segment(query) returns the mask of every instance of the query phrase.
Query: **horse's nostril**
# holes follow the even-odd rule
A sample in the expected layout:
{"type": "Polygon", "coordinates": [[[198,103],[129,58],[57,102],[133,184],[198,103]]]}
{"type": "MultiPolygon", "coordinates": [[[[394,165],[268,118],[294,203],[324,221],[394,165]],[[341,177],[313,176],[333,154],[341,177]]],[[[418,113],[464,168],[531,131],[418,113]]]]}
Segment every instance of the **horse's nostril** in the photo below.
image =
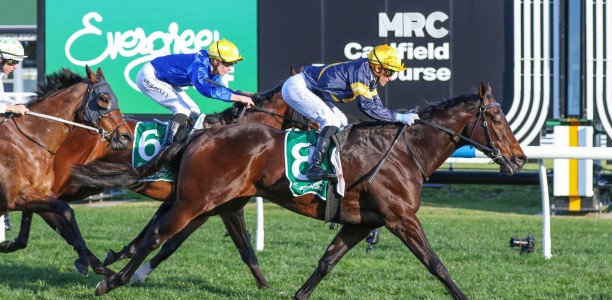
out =
{"type": "Polygon", "coordinates": [[[129,134],[124,134],[123,136],[122,134],[122,139],[126,141],[131,142],[133,140],[133,136],[129,134]]]}
{"type": "Polygon", "coordinates": [[[522,165],[527,162],[527,157],[525,156],[516,156],[514,160],[515,162],[516,163],[522,165]]]}

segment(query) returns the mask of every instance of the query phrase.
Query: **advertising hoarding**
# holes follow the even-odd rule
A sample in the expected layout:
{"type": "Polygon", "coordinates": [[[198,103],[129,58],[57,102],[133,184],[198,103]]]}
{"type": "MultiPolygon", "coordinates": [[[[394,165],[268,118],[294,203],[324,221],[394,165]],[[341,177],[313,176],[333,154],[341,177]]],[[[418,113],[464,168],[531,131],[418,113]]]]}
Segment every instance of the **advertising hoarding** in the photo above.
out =
{"type": "MultiPolygon", "coordinates": [[[[346,0],[326,1],[285,1],[259,0],[259,15],[260,89],[270,88],[288,76],[287,69],[292,65],[298,67],[313,64],[326,64],[364,58],[374,46],[385,43],[395,47],[408,69],[396,75],[395,80],[385,87],[377,89],[385,105],[393,109],[421,107],[468,92],[474,92],[480,79],[490,83],[497,98],[505,106],[503,99],[512,95],[512,26],[506,23],[512,18],[511,2],[477,0],[473,1],[452,1],[448,0],[410,1],[389,0],[383,1],[346,0]]],[[[357,112],[357,104],[352,103],[337,105],[345,113],[361,117],[366,117],[357,112]]]]}
{"type": "MultiPolygon", "coordinates": [[[[93,68],[101,67],[119,100],[122,111],[127,114],[169,114],[167,110],[139,92],[135,84],[136,75],[143,64],[159,56],[181,53],[193,53],[206,48],[214,41],[225,38],[236,44],[245,60],[236,65],[233,72],[224,77],[232,90],[255,91],[257,87],[257,16],[255,0],[236,0],[214,1],[185,0],[172,4],[167,1],[143,0],[126,1],[110,0],[98,2],[66,0],[56,0],[45,2],[45,26],[46,30],[45,59],[45,69],[47,74],[65,67],[82,74],[86,64],[93,68]]],[[[198,93],[193,87],[188,87],[187,92],[201,108],[204,113],[216,112],[226,108],[229,104],[221,101],[208,99],[198,93]]]]}

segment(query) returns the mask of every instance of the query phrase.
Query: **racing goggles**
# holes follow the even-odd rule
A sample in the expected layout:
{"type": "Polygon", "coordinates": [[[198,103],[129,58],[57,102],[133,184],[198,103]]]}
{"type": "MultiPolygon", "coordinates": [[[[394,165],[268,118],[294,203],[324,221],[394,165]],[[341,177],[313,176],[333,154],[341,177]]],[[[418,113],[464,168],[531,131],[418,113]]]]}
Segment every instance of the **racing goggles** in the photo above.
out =
{"type": "Polygon", "coordinates": [[[389,69],[383,69],[383,75],[387,77],[391,77],[397,72],[389,69]]]}
{"type": "Polygon", "coordinates": [[[229,62],[221,61],[222,64],[226,67],[231,67],[235,65],[235,62],[229,62]]]}
{"type": "Polygon", "coordinates": [[[4,59],[4,63],[9,65],[12,66],[18,65],[20,62],[20,61],[13,59],[4,59]]]}

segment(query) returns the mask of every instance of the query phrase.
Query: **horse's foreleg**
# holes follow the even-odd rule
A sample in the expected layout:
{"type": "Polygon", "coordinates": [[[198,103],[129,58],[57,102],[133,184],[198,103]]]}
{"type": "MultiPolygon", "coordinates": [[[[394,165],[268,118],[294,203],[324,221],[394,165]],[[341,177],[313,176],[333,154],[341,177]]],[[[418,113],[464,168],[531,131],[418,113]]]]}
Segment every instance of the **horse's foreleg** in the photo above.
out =
{"type": "Polygon", "coordinates": [[[29,211],[22,212],[22,216],[20,228],[18,235],[14,241],[8,241],[8,240],[0,242],[0,253],[8,253],[12,252],[26,248],[29,240],[29,235],[31,226],[32,218],[33,213],[29,211]]]}
{"type": "MultiPolygon", "coordinates": [[[[70,234],[74,239],[73,248],[78,253],[79,259],[76,260],[74,265],[78,272],[87,277],[89,264],[83,264],[84,261],[88,261],[88,254],[93,255],[86,246],[85,242],[82,237],[72,208],[65,202],[51,196],[34,192],[32,193],[24,193],[22,201],[19,201],[14,210],[44,212],[52,212],[61,216],[69,226],[70,230],[70,234]]],[[[112,274],[112,271],[108,270],[103,272],[107,274],[112,274]]],[[[91,266],[96,270],[102,266],[91,266]]]]}
{"type": "MultiPolygon", "coordinates": [[[[62,216],[55,213],[47,212],[40,212],[39,214],[44,221],[55,231],[70,245],[74,247],[75,242],[75,238],[72,236],[71,231],[72,226],[62,216]]],[[[107,277],[115,274],[110,269],[104,268],[100,260],[86,247],[84,251],[84,255],[79,255],[78,259],[75,262],[75,266],[91,266],[95,273],[107,276],[107,277]]]]}
{"type": "Polygon", "coordinates": [[[104,280],[100,281],[96,287],[96,295],[98,296],[106,294],[118,287],[125,285],[149,254],[169,239],[179,232],[196,217],[190,209],[184,208],[175,203],[169,211],[149,228],[144,235],[141,241],[137,244],[137,248],[132,258],[124,267],[120,272],[104,280]]]}
{"type": "Polygon", "coordinates": [[[250,269],[256,281],[259,288],[267,288],[269,285],[262,272],[256,255],[250,242],[244,218],[244,210],[242,209],[236,211],[223,213],[219,215],[225,224],[227,230],[240,254],[243,261],[250,269]]]}
{"type": "Polygon", "coordinates": [[[193,232],[203,225],[209,218],[201,216],[193,220],[178,233],[166,241],[162,246],[160,250],[153,258],[138,269],[130,279],[129,284],[135,284],[143,282],[154,269],[173,254],[193,232]]]}
{"type": "Polygon", "coordinates": [[[398,218],[401,222],[386,223],[386,227],[404,243],[419,260],[423,263],[430,273],[437,277],[442,283],[454,299],[468,299],[465,295],[455,283],[444,266],[431,247],[428,241],[420,222],[414,213],[404,213],[403,218],[398,218]]]}
{"type": "Polygon", "coordinates": [[[310,295],[323,278],[327,275],[342,257],[351,249],[366,237],[374,227],[364,227],[349,225],[344,225],[335,237],[320,260],[316,269],[314,272],[306,282],[294,296],[295,299],[308,299],[310,295]]]}

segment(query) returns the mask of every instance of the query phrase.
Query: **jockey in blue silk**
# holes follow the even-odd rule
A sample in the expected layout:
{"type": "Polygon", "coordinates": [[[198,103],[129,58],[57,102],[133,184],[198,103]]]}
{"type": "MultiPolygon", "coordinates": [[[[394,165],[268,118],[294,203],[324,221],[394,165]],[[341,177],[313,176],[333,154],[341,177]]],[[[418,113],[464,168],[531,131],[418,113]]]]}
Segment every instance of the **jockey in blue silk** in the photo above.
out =
{"type": "Polygon", "coordinates": [[[385,107],[377,93],[377,86],[385,86],[391,79],[395,72],[402,71],[406,69],[397,54],[396,50],[387,45],[379,45],[368,54],[368,58],[360,59],[353,61],[320,66],[306,66],[302,72],[291,77],[283,84],[282,92],[284,100],[294,109],[305,116],[316,121],[322,127],[306,176],[310,179],[332,179],[336,175],[321,169],[321,164],[330,146],[330,139],[338,129],[348,124],[347,117],[333,104],[350,102],[356,100],[361,111],[368,116],[374,119],[385,122],[400,122],[411,126],[419,115],[412,113],[397,113],[385,107]]]}
{"type": "Polygon", "coordinates": [[[239,53],[238,48],[228,40],[221,40],[212,43],[208,49],[191,54],[175,54],[159,57],[144,65],[137,75],[136,84],[142,92],[159,104],[171,111],[173,115],[169,123],[162,147],[165,147],[186,136],[200,114],[200,109],[181,87],[194,86],[197,91],[204,96],[228,102],[232,101],[244,103],[249,109],[253,104],[252,98],[237,93],[224,85],[221,79],[231,71],[236,63],[244,59],[239,53]]]}

